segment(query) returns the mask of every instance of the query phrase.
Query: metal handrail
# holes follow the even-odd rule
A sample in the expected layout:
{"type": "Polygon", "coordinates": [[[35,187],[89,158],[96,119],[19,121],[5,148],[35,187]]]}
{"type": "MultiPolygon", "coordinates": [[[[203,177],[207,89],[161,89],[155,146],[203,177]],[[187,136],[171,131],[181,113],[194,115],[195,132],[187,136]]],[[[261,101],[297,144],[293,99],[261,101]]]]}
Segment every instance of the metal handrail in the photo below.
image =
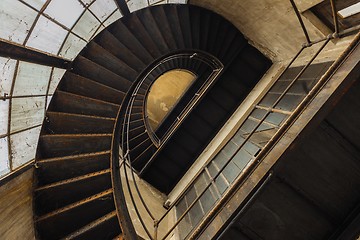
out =
{"type": "MultiPolygon", "coordinates": [[[[165,218],[186,194],[196,181],[198,176],[207,168],[205,164],[198,173],[180,194],[161,217],[157,219],[147,205],[136,182],[135,171],[132,166],[129,142],[130,118],[133,105],[138,91],[150,72],[149,72],[136,86],[130,99],[127,104],[124,121],[123,121],[120,146],[124,154],[121,158],[121,162],[120,167],[124,168],[126,183],[133,206],[143,228],[150,239],[158,240],[158,228],[165,218]],[[134,199],[134,195],[131,188],[127,171],[129,167],[136,193],[149,216],[153,221],[153,226],[154,235],[151,234],[149,228],[144,222],[139,211],[139,209],[134,199]]],[[[256,130],[265,120],[290,89],[327,45],[331,39],[342,36],[342,33],[336,32],[326,38],[311,42],[307,35],[306,27],[303,25],[307,41],[286,67],[278,78],[279,80],[285,72],[289,69],[305,48],[324,41],[324,42],[314,55],[295,77],[288,86],[272,105],[271,107],[266,110],[266,114],[262,117],[252,131],[247,135],[245,139],[240,145],[238,149],[211,179],[216,179],[228,165],[236,154],[249,140],[256,130]]],[[[258,163],[266,154],[270,150],[272,145],[275,144],[276,140],[289,125],[297,117],[300,112],[300,107],[303,107],[313,96],[325,82],[331,71],[334,71],[338,63],[334,63],[318,82],[310,91],[299,105],[288,118],[280,127],[273,137],[261,150],[259,154],[255,157],[252,160],[239,175],[232,186],[237,186],[247,178],[254,169],[258,163]],[[252,164],[257,161],[257,164],[252,164]]],[[[161,239],[166,239],[191,209],[211,186],[214,181],[210,181],[197,197],[188,207],[177,220],[173,226],[168,229],[166,233],[161,239]]],[[[221,198],[217,199],[216,206],[213,207],[212,214],[216,211],[213,210],[222,206],[224,202],[231,194],[234,188],[230,188],[221,198]]],[[[191,237],[197,235],[201,230],[210,220],[211,216],[207,216],[191,233],[191,237]]],[[[180,116],[187,115],[194,105],[188,105],[188,107],[181,112],[180,116]]],[[[166,142],[172,135],[176,129],[173,125],[178,123],[174,122],[171,128],[170,135],[165,138],[166,142]]],[[[334,16],[334,20],[339,21],[334,16]]],[[[334,0],[330,0],[332,4],[334,0]]],[[[295,9],[297,6],[293,5],[295,9]]],[[[276,80],[273,84],[277,82],[276,80]]]]}

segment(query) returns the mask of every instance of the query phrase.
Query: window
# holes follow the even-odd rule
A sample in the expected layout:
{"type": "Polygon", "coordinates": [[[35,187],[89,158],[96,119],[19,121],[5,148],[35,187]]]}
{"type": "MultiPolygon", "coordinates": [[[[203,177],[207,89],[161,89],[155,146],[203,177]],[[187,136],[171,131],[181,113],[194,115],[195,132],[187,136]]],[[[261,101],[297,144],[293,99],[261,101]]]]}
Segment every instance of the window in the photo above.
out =
{"type": "MultiPolygon", "coordinates": [[[[356,0],[344,0],[340,1],[335,1],[337,11],[339,26],[340,31],[360,24],[360,3],[356,0]]],[[[330,1],[326,0],[314,6],[311,10],[327,27],[334,31],[334,26],[331,6],[330,1]]]]}

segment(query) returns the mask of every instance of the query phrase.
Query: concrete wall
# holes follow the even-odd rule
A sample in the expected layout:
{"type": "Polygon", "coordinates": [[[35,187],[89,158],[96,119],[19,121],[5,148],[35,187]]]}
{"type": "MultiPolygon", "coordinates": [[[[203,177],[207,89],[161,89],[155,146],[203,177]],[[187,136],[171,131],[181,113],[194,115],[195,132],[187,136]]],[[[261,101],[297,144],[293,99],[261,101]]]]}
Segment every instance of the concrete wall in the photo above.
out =
{"type": "Polygon", "coordinates": [[[34,232],[32,201],[32,196],[33,170],[30,169],[0,187],[0,239],[9,240],[28,240],[35,239],[34,232]]]}

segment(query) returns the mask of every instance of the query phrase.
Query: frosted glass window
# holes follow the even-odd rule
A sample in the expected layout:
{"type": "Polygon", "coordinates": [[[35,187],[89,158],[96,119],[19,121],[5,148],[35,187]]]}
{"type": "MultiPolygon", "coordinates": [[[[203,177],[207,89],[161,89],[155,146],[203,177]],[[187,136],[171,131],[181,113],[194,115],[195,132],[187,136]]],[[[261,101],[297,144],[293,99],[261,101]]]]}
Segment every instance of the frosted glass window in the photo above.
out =
{"type": "Polygon", "coordinates": [[[355,4],[354,4],[350,6],[339,11],[338,10],[338,14],[343,18],[346,18],[357,14],[360,13],[360,2],[355,4]]]}
{"type": "Polygon", "coordinates": [[[59,55],[62,57],[67,58],[71,60],[73,60],[78,54],[86,45],[87,43],[73,34],[70,34],[66,40],[62,49],[59,55]]]}
{"type": "Polygon", "coordinates": [[[99,27],[99,28],[93,36],[92,38],[93,38],[97,35],[106,28],[102,26],[99,27]]]}
{"type": "Polygon", "coordinates": [[[24,41],[38,13],[27,6],[18,1],[12,0],[0,0],[0,38],[6,39],[10,41],[18,43],[23,44],[24,41]]]}
{"type": "Polygon", "coordinates": [[[51,72],[51,67],[44,66],[42,65],[24,62],[20,61],[17,75],[14,87],[13,96],[36,95],[42,95],[46,94],[51,72]]]}
{"type": "Polygon", "coordinates": [[[41,127],[37,127],[32,129],[15,134],[14,134],[10,136],[11,152],[13,168],[17,168],[26,163],[34,159],[35,158],[36,150],[37,145],[41,127]]]}
{"type": "Polygon", "coordinates": [[[130,12],[133,12],[140,9],[144,8],[148,6],[148,1],[146,0],[130,0],[126,3],[128,4],[128,9],[129,7],[130,12]]]}
{"type": "Polygon", "coordinates": [[[53,54],[57,54],[64,40],[67,35],[67,31],[62,28],[58,25],[46,18],[41,16],[37,22],[35,27],[31,34],[31,35],[27,43],[27,46],[33,47],[53,54]]]}
{"type": "Polygon", "coordinates": [[[117,11],[115,12],[103,23],[106,28],[108,26],[122,17],[122,15],[120,11],[117,11]]]}
{"type": "Polygon", "coordinates": [[[3,101],[4,100],[0,100],[0,135],[2,135],[7,134],[8,126],[8,120],[9,102],[11,101],[7,100],[3,101]]]}
{"type": "Polygon", "coordinates": [[[73,30],[75,33],[87,40],[89,40],[92,36],[97,30],[97,29],[100,25],[100,23],[87,9],[86,11],[82,16],[80,20],[78,21],[73,30]]]}
{"type": "Polygon", "coordinates": [[[81,0],[81,2],[82,2],[87,6],[89,6],[91,3],[92,2],[96,0],[81,0]]]}
{"type": "Polygon", "coordinates": [[[50,83],[49,90],[48,94],[53,94],[57,87],[61,79],[66,71],[65,69],[54,68],[50,83]]]}
{"type": "Polygon", "coordinates": [[[1,177],[10,172],[9,160],[8,151],[8,139],[6,138],[0,138],[0,177],[1,177]]]}
{"type": "Polygon", "coordinates": [[[4,97],[4,93],[10,94],[12,82],[13,79],[16,66],[16,60],[14,60],[7,58],[0,57],[0,95],[4,97]]]}
{"type": "Polygon", "coordinates": [[[89,8],[101,21],[102,23],[108,16],[112,15],[111,14],[117,7],[114,0],[96,0],[89,8]]]}
{"type": "Polygon", "coordinates": [[[32,97],[30,98],[16,98],[12,99],[11,118],[11,133],[31,127],[37,125],[41,124],[43,120],[45,107],[45,97],[32,97]]]}
{"type": "Polygon", "coordinates": [[[161,1],[157,0],[149,0],[149,4],[152,5],[161,4],[165,4],[166,2],[166,0],[161,1]]]}
{"type": "Polygon", "coordinates": [[[38,10],[40,10],[43,6],[45,4],[46,0],[25,0],[23,1],[27,3],[38,10]]]}
{"type": "Polygon", "coordinates": [[[187,0],[169,0],[168,3],[187,3],[187,0]]]}
{"type": "Polygon", "coordinates": [[[44,12],[44,13],[48,15],[67,27],[70,28],[73,26],[84,10],[84,8],[78,0],[52,0],[44,12]]]}
{"type": "Polygon", "coordinates": [[[46,108],[47,110],[51,102],[52,98],[52,96],[47,96],[47,103],[46,108]]]}

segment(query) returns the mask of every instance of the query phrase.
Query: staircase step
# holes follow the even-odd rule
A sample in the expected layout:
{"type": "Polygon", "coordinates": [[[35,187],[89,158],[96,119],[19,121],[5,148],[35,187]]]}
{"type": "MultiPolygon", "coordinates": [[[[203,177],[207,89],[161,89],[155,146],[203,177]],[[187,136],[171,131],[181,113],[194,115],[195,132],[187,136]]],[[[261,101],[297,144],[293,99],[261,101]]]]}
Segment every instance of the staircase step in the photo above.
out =
{"type": "Polygon", "coordinates": [[[48,111],[46,114],[46,119],[44,123],[44,130],[49,134],[88,134],[95,133],[93,134],[108,133],[112,133],[115,123],[115,118],[109,118],[93,116],[77,114],[58,112],[54,112],[48,111]]]}
{"type": "Polygon", "coordinates": [[[37,171],[38,185],[39,187],[53,183],[80,176],[108,169],[110,168],[110,151],[101,151],[103,152],[98,152],[83,154],[68,156],[64,157],[52,158],[37,160],[36,164],[37,166],[37,171]]]}
{"type": "Polygon", "coordinates": [[[116,211],[113,211],[102,217],[96,220],[65,237],[64,240],[81,240],[96,239],[113,240],[111,239],[118,240],[124,240],[117,218],[116,211]]]}
{"type": "Polygon", "coordinates": [[[175,50],[176,48],[176,42],[173,35],[172,35],[170,26],[167,20],[166,14],[163,7],[157,7],[155,8],[151,8],[152,13],[158,27],[170,51],[171,50],[175,50]]]}
{"type": "Polygon", "coordinates": [[[126,93],[123,92],[103,84],[99,83],[88,78],[86,78],[71,72],[67,72],[64,77],[60,84],[59,89],[63,91],[73,93],[79,95],[96,99],[103,101],[110,102],[116,104],[121,104],[122,101],[126,93]]]}
{"type": "Polygon", "coordinates": [[[82,55],[88,59],[96,63],[118,75],[133,82],[136,78],[138,74],[138,72],[133,69],[126,64],[125,62],[113,55],[111,51],[110,52],[105,49],[99,45],[95,42],[91,41],[86,47],[84,52],[82,52],[82,55]]]}
{"type": "Polygon", "coordinates": [[[184,42],[184,43],[186,49],[191,49],[193,48],[192,43],[192,38],[191,25],[189,13],[189,8],[177,8],[178,16],[180,21],[180,28],[181,26],[184,42]]]}
{"type": "Polygon", "coordinates": [[[64,207],[56,210],[40,217],[36,220],[40,235],[46,239],[58,239],[63,237],[87,225],[92,222],[97,220],[102,217],[114,211],[115,207],[113,198],[112,189],[110,189],[103,192],[99,193],[87,198],[64,207]],[[42,229],[46,230],[42,233],[42,229]],[[52,231],[48,231],[48,229],[52,229],[52,231]]]}
{"type": "Polygon", "coordinates": [[[76,94],[65,92],[58,90],[55,94],[52,100],[52,103],[49,109],[51,111],[70,113],[80,114],[85,115],[91,115],[103,117],[115,118],[120,107],[120,105],[111,103],[96,99],[82,96],[76,94]]]}
{"type": "Polygon", "coordinates": [[[73,68],[73,72],[77,74],[85,77],[102,84],[116,89],[123,92],[127,92],[130,87],[132,83],[133,79],[127,79],[123,77],[118,75],[102,66],[80,55],[74,63],[73,68]]]}
{"type": "Polygon", "coordinates": [[[157,48],[161,54],[161,55],[165,54],[169,52],[169,48],[164,38],[162,33],[159,28],[154,18],[152,10],[148,8],[141,11],[136,14],[139,16],[139,19],[146,30],[149,34],[153,42],[157,47],[157,48]]]}
{"type": "Polygon", "coordinates": [[[119,59],[126,63],[128,65],[138,73],[139,73],[146,67],[145,63],[140,60],[134,53],[123,44],[111,33],[106,29],[96,37],[96,42],[103,48],[110,52],[119,59]]]}
{"type": "Polygon", "coordinates": [[[150,64],[154,59],[149,52],[140,42],[128,28],[126,25],[126,20],[127,19],[123,19],[125,23],[122,21],[118,21],[111,26],[110,28],[110,32],[128,49],[140,59],[146,65],[150,64]]]}
{"type": "Polygon", "coordinates": [[[73,178],[68,179],[43,186],[39,187],[35,189],[35,200],[37,203],[35,210],[37,216],[41,216],[49,213],[56,210],[64,207],[75,202],[80,201],[91,196],[107,190],[112,188],[110,169],[109,169],[73,178]]]}
{"type": "Polygon", "coordinates": [[[101,151],[105,151],[111,149],[112,134],[54,134],[52,135],[44,135],[40,136],[39,144],[41,151],[41,157],[44,158],[62,157],[71,155],[75,155],[94,152],[101,151]]]}
{"type": "Polygon", "coordinates": [[[169,24],[171,31],[171,32],[174,37],[175,41],[176,41],[177,49],[183,49],[185,48],[185,44],[184,41],[180,24],[180,21],[178,16],[177,9],[175,6],[171,5],[164,5],[163,7],[165,12],[166,12],[167,21],[169,24]]]}

